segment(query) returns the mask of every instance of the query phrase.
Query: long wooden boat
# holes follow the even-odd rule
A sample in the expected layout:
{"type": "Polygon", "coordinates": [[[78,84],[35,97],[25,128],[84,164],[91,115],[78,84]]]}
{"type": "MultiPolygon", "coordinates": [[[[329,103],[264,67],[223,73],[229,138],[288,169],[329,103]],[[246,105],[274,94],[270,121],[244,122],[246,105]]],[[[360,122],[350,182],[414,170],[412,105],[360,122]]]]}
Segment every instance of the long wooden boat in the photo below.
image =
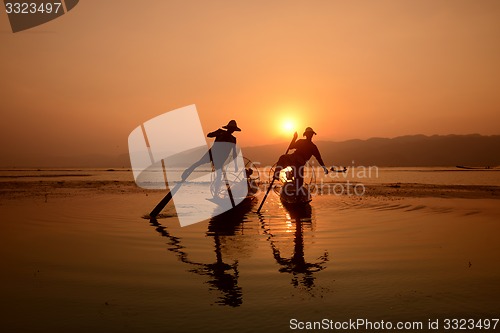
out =
{"type": "Polygon", "coordinates": [[[286,183],[281,187],[280,194],[280,198],[283,203],[291,205],[301,205],[308,204],[312,201],[310,193],[307,187],[303,186],[298,189],[296,188],[295,184],[291,183],[286,183]]]}
{"type": "Polygon", "coordinates": [[[500,170],[500,168],[496,167],[492,167],[488,166],[484,167],[468,166],[455,166],[460,169],[471,170],[500,170]]]}
{"type": "Polygon", "coordinates": [[[283,206],[289,213],[291,218],[301,220],[306,219],[306,220],[311,218],[312,210],[310,203],[312,201],[311,194],[309,190],[307,185],[300,188],[296,191],[294,183],[284,183],[280,191],[280,199],[283,206]]]}

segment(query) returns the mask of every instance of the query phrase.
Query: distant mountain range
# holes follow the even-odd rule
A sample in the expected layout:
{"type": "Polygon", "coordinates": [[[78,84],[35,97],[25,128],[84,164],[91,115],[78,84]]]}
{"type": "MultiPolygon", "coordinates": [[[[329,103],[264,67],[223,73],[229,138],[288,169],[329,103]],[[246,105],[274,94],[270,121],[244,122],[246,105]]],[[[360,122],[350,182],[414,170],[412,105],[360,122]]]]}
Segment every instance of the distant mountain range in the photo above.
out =
{"type": "MultiPolygon", "coordinates": [[[[401,166],[453,166],[458,165],[481,166],[500,166],[500,135],[486,136],[473,134],[471,135],[451,135],[441,136],[437,135],[431,136],[419,135],[403,136],[390,139],[386,138],[373,138],[366,140],[351,140],[340,142],[333,142],[317,141],[316,143],[322,155],[323,159],[327,165],[348,166],[352,165],[401,166]]],[[[286,149],[286,145],[271,145],[243,148],[244,154],[253,161],[258,161],[265,165],[273,165],[281,153],[282,155],[286,149]]]]}
{"type": "MultiPolygon", "coordinates": [[[[373,138],[365,140],[351,140],[339,142],[315,141],[327,165],[346,166],[356,165],[397,166],[453,166],[457,165],[478,166],[500,166],[500,135],[486,136],[475,134],[470,135],[436,135],[432,136],[418,135],[412,135],[393,138],[373,138]]],[[[117,156],[93,155],[67,157],[61,156],[54,156],[11,158],[3,155],[0,159],[0,167],[67,167],[130,168],[130,162],[128,152],[117,156]]],[[[275,163],[280,155],[285,152],[287,143],[242,148],[245,156],[255,162],[259,162],[263,165],[271,165],[275,163]]]]}

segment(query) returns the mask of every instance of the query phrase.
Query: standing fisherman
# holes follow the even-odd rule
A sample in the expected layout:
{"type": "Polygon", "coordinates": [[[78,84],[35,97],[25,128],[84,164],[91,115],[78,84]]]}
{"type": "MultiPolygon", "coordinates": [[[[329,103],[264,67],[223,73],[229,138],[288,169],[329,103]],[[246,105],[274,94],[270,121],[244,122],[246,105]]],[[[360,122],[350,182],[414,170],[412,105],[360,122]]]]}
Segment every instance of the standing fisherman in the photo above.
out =
{"type": "Polygon", "coordinates": [[[296,149],[292,154],[286,154],[281,156],[278,160],[274,175],[275,179],[279,179],[279,174],[282,169],[288,166],[292,168],[294,177],[296,181],[296,188],[299,189],[303,186],[304,167],[308,160],[313,156],[314,156],[322,167],[325,174],[328,174],[328,170],[323,161],[320,153],[316,145],[312,141],[312,137],[317,134],[311,127],[307,127],[303,134],[306,138],[291,142],[290,149],[296,149]]]}
{"type": "Polygon", "coordinates": [[[235,120],[231,120],[228,124],[222,127],[224,129],[219,129],[213,132],[208,133],[207,137],[211,138],[215,138],[215,142],[206,154],[182,173],[182,180],[186,180],[193,171],[199,166],[212,162],[216,171],[216,175],[214,183],[215,189],[215,193],[218,193],[222,177],[223,168],[228,157],[232,154],[235,165],[235,170],[237,173],[238,169],[236,159],[238,154],[236,147],[236,138],[232,134],[236,131],[241,131],[235,120]]]}

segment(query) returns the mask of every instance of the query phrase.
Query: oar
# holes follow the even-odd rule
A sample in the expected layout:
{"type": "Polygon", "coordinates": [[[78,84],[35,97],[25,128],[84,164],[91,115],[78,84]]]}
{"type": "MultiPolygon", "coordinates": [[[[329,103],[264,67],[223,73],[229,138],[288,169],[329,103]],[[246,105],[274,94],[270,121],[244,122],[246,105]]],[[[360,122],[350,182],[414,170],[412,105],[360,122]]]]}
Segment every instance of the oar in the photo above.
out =
{"type": "MultiPolygon", "coordinates": [[[[260,213],[261,208],[262,208],[265,201],[266,200],[269,193],[275,180],[274,175],[268,189],[267,190],[263,199],[257,211],[256,212],[257,214],[260,213]]],[[[295,132],[292,140],[285,153],[285,155],[288,154],[289,151],[291,146],[296,140],[298,135],[297,132],[295,132]]]]}
{"type": "MultiPolygon", "coordinates": [[[[179,189],[185,181],[185,179],[183,179],[173,187],[171,190],[157,205],[149,214],[150,218],[151,219],[155,219],[157,216],[165,207],[171,200],[173,196],[179,189]]],[[[210,156],[210,160],[212,161],[211,152],[209,149],[210,156]]],[[[213,167],[213,162],[212,164],[212,169],[213,167]]],[[[186,176],[187,180],[188,176],[186,176]]]]}
{"type": "MultiPolygon", "coordinates": [[[[181,186],[185,181],[185,180],[180,181],[182,182],[177,183],[174,187],[157,205],[150,213],[149,215],[151,219],[155,219],[157,216],[164,208],[170,201],[175,193],[178,191],[181,186]]],[[[231,190],[224,170],[222,169],[224,180],[228,189],[228,191],[233,208],[234,208],[235,205],[231,190]]],[[[213,162],[211,150],[209,150],[210,158],[212,166],[212,170],[216,169],[213,162]]]]}
{"type": "Polygon", "coordinates": [[[236,207],[235,206],[235,202],[232,193],[231,187],[227,178],[227,176],[223,165],[222,170],[223,176],[226,187],[226,189],[227,189],[231,204],[232,204],[232,208],[236,207]]]}
{"type": "Polygon", "coordinates": [[[150,213],[149,215],[151,219],[155,219],[157,216],[164,208],[169,202],[172,198],[173,196],[179,189],[184,182],[185,181],[180,181],[182,182],[177,183],[171,190],[157,205],[150,213]]]}

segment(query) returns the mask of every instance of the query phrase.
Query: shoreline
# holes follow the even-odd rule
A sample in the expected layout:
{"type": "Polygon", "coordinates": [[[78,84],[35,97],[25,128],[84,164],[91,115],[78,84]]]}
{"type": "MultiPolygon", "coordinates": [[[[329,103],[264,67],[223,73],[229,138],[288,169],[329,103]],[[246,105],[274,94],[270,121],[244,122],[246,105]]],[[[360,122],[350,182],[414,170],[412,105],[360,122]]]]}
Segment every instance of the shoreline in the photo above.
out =
{"type": "MultiPolygon", "coordinates": [[[[345,181],[343,182],[316,184],[318,195],[329,195],[337,197],[358,197],[377,198],[381,197],[408,198],[422,198],[426,197],[435,198],[491,199],[500,199],[500,186],[492,185],[444,185],[413,183],[382,183],[362,184],[365,190],[362,195],[356,195],[351,189],[359,183],[345,181]]],[[[68,197],[84,195],[113,194],[125,194],[142,193],[146,195],[155,195],[168,192],[164,190],[151,190],[138,187],[134,181],[102,180],[64,180],[52,181],[48,180],[32,181],[9,181],[0,182],[0,199],[15,199],[45,197],[68,197]]],[[[261,191],[268,187],[261,185],[261,191]]]]}

